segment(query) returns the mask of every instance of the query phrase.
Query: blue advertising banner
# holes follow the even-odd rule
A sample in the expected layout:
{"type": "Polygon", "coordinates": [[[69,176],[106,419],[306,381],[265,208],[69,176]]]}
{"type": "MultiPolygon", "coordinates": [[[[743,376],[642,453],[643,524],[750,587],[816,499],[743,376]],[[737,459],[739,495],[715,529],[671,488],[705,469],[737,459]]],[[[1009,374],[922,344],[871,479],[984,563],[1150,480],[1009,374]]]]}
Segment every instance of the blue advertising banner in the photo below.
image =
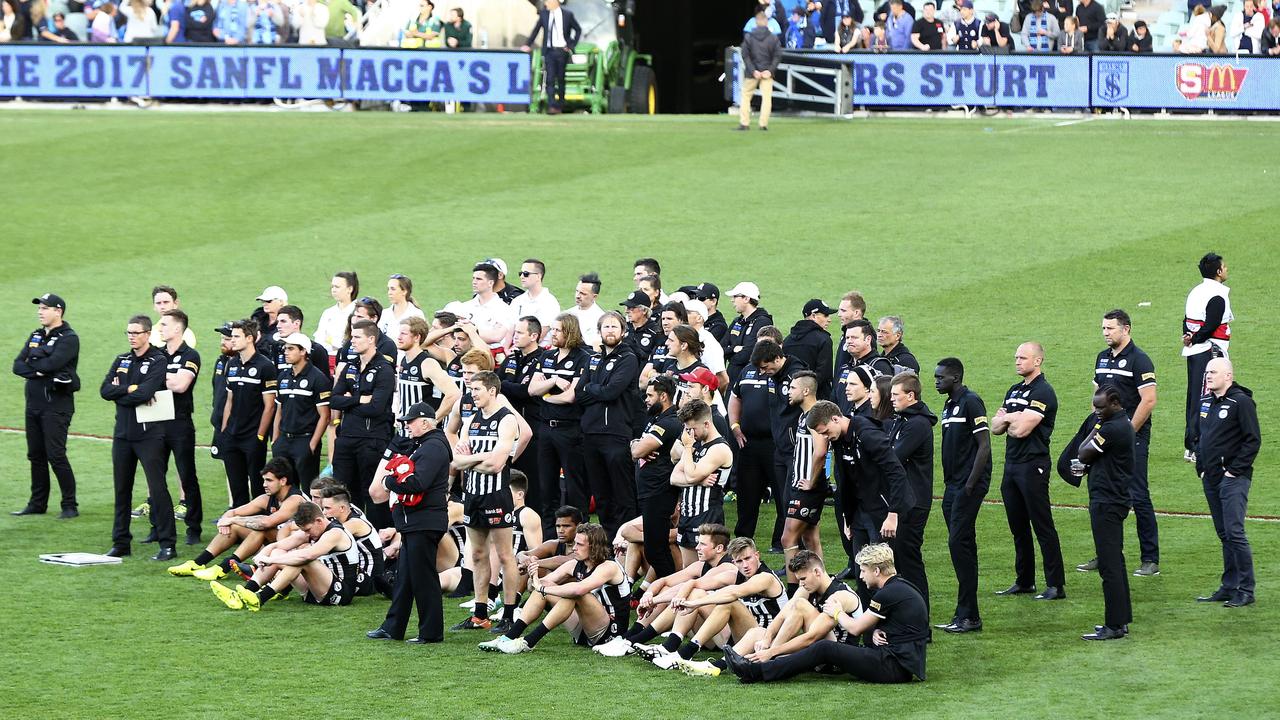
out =
{"type": "Polygon", "coordinates": [[[1025,55],[1000,55],[945,53],[912,53],[891,55],[859,55],[852,58],[853,106],[942,106],[957,105],[1079,108],[1088,107],[1089,66],[1088,57],[1025,55]]]}
{"type": "Polygon", "coordinates": [[[530,63],[528,54],[505,52],[458,52],[419,50],[345,50],[344,98],[358,100],[404,100],[512,103],[528,103],[530,95],[530,63]]]}
{"type": "Polygon", "coordinates": [[[147,48],[140,46],[103,46],[87,47],[53,44],[0,44],[0,95],[30,97],[122,97],[147,95],[147,48]]]}
{"type": "Polygon", "coordinates": [[[253,99],[289,98],[483,102],[524,104],[529,102],[531,65],[529,55],[521,52],[477,51],[348,49],[283,46],[149,46],[0,44],[0,97],[150,97],[253,99]]]}
{"type": "Polygon", "coordinates": [[[1092,59],[1094,77],[1092,103],[1096,107],[1159,108],[1201,110],[1210,109],[1241,110],[1280,110],[1280,58],[1193,55],[1179,56],[1149,56],[1095,55],[1092,59]]]}
{"type": "Polygon", "coordinates": [[[1090,65],[1088,56],[1034,54],[1036,55],[996,55],[997,82],[994,105],[1006,107],[1089,108],[1090,65]]]}

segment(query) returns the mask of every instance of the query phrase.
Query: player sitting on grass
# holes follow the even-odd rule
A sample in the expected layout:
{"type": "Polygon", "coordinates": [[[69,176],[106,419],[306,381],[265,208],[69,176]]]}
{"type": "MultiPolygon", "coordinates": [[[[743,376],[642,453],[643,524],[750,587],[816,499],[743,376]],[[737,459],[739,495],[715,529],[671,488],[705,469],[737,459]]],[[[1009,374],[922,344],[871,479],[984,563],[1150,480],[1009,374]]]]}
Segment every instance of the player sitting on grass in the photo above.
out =
{"type": "Polygon", "coordinates": [[[537,560],[537,574],[545,577],[548,573],[573,560],[573,544],[577,528],[583,521],[581,510],[567,505],[556,509],[554,524],[556,538],[539,543],[523,552],[517,552],[517,564],[521,575],[527,574],[530,559],[537,560]]]}
{"type": "Polygon", "coordinates": [[[786,587],[762,560],[752,538],[737,537],[728,545],[728,553],[738,570],[733,584],[712,592],[695,588],[687,598],[677,598],[671,603],[677,612],[673,635],[684,637],[700,622],[696,633],[691,640],[679,647],[676,665],[687,674],[717,676],[724,667],[707,661],[692,662],[694,654],[716,640],[722,643],[728,640],[741,641],[754,629],[767,627],[780,613],[787,600],[786,587]],[[728,637],[723,636],[727,627],[728,637]]]}
{"type": "Polygon", "coordinates": [[[602,526],[592,523],[578,525],[573,544],[574,561],[561,566],[541,579],[536,574],[536,560],[531,559],[527,569],[532,592],[509,631],[493,640],[479,644],[479,649],[514,654],[530,651],[552,629],[564,623],[576,644],[591,647],[617,637],[629,619],[630,611],[625,574],[621,565],[612,558],[608,538],[602,526]],[[544,618],[530,629],[528,623],[544,618]],[[527,628],[529,633],[521,638],[527,628]]]}
{"type": "Polygon", "coordinates": [[[273,458],[265,464],[261,474],[265,492],[242,506],[228,510],[217,522],[218,533],[202,553],[193,559],[167,569],[170,574],[176,576],[193,576],[201,580],[210,581],[220,579],[234,571],[243,572],[242,563],[267,544],[277,540],[277,527],[288,522],[307,498],[295,484],[294,467],[286,458],[273,458]],[[209,564],[232,546],[237,546],[231,556],[216,564],[209,564]]]}
{"type": "Polygon", "coordinates": [[[797,579],[799,589],[767,627],[751,628],[731,649],[753,662],[763,662],[779,656],[797,652],[823,639],[850,643],[850,636],[846,628],[837,623],[827,605],[838,606],[843,613],[856,618],[862,613],[862,607],[857,595],[844,583],[833,579],[826,571],[821,557],[809,550],[800,550],[787,565],[797,579]]]}
{"type": "Polygon", "coordinates": [[[736,575],[736,569],[725,551],[730,538],[728,528],[719,524],[704,524],[696,529],[695,553],[698,559],[673,574],[656,580],[642,596],[637,609],[640,617],[624,636],[596,648],[597,653],[610,657],[619,657],[644,649],[646,660],[664,654],[659,646],[642,646],[648,642],[671,629],[675,619],[675,612],[669,605],[678,596],[686,596],[692,590],[694,581],[705,579],[707,584],[716,583],[712,589],[730,585],[736,575]]]}
{"type": "Polygon", "coordinates": [[[385,591],[390,592],[390,587],[382,587],[385,561],[381,537],[359,508],[351,505],[349,493],[346,488],[338,484],[328,485],[318,494],[314,482],[312,488],[313,495],[320,503],[326,517],[342,523],[356,541],[359,558],[357,569],[355,595],[366,596],[385,591]]]}
{"type": "Polygon", "coordinates": [[[301,505],[293,517],[297,530],[257,556],[257,568],[252,578],[233,589],[214,581],[209,584],[215,596],[231,609],[249,609],[257,612],[268,600],[284,597],[292,586],[303,592],[305,602],[325,606],[350,604],[357,588],[356,580],[359,557],[357,543],[348,530],[338,521],[325,517],[320,506],[307,501],[301,505]]]}

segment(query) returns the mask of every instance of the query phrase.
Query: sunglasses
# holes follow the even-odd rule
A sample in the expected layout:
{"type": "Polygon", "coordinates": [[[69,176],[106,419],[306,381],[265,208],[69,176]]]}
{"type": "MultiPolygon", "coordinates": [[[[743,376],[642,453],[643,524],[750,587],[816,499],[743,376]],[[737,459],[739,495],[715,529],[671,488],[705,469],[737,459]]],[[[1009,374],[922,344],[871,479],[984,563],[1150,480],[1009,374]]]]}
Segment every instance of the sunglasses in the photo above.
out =
{"type": "Polygon", "coordinates": [[[374,297],[367,296],[360,298],[357,302],[364,304],[367,304],[377,302],[374,297]]]}
{"type": "Polygon", "coordinates": [[[523,270],[519,272],[519,277],[527,277],[539,274],[539,273],[528,271],[523,271],[523,270]]]}
{"type": "Polygon", "coordinates": [[[145,335],[149,334],[148,331],[130,331],[126,330],[126,335],[131,336],[136,336],[145,335]]]}
{"type": "Polygon", "coordinates": [[[407,279],[405,275],[396,273],[398,274],[393,274],[389,276],[389,279],[399,280],[403,280],[407,279]]]}

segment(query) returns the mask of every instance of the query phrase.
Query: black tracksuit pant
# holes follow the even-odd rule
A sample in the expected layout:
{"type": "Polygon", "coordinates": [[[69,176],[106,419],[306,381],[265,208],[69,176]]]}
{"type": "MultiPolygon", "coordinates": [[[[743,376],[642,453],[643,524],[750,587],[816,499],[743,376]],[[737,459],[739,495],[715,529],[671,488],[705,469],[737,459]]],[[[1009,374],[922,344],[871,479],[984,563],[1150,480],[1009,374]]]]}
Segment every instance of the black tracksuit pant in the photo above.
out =
{"type": "Polygon", "coordinates": [[[411,611],[415,606],[418,614],[418,638],[429,641],[442,641],[444,636],[442,601],[439,576],[436,570],[435,563],[438,546],[443,534],[439,531],[421,530],[401,533],[402,543],[391,601],[382,629],[396,639],[404,639],[411,611]]]}
{"type": "Polygon", "coordinates": [[[28,451],[27,456],[31,466],[31,490],[28,506],[38,511],[46,511],[50,493],[50,468],[57,479],[61,496],[62,510],[77,509],[75,477],[66,452],[66,443],[72,414],[45,410],[36,412],[26,411],[25,416],[25,429],[28,451]]]}

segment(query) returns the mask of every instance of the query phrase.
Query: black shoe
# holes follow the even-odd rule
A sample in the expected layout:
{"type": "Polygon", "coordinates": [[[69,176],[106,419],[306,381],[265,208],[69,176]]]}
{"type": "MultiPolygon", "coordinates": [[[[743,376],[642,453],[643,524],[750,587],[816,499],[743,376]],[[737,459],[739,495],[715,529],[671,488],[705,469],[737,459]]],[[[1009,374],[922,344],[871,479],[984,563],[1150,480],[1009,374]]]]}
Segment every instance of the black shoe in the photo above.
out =
{"type": "Polygon", "coordinates": [[[1036,600],[1055,600],[1066,599],[1065,590],[1055,587],[1047,587],[1044,591],[1038,594],[1033,598],[1036,600]]]}
{"type": "Polygon", "coordinates": [[[37,515],[45,514],[46,510],[33,507],[33,506],[28,505],[19,510],[9,513],[14,516],[37,515]]]}
{"type": "Polygon", "coordinates": [[[937,629],[945,629],[956,624],[958,617],[954,617],[946,623],[939,624],[935,624],[933,627],[937,629]]]}
{"type": "Polygon", "coordinates": [[[379,640],[402,640],[394,636],[381,627],[378,628],[367,632],[366,637],[370,639],[379,640]]]}
{"type": "Polygon", "coordinates": [[[1234,608],[1243,607],[1255,603],[1255,598],[1253,594],[1238,591],[1233,595],[1231,599],[1224,602],[1224,607],[1234,608]]]}
{"type": "Polygon", "coordinates": [[[846,567],[836,574],[833,579],[837,581],[843,581],[851,577],[855,577],[857,573],[852,567],[846,567]]]}
{"type": "Polygon", "coordinates": [[[169,561],[177,557],[175,548],[171,546],[162,546],[156,554],[149,559],[155,561],[169,561]]]}
{"type": "Polygon", "coordinates": [[[1207,596],[1201,596],[1196,598],[1196,602],[1222,602],[1231,600],[1234,594],[1221,587],[1213,593],[1207,596]]]}
{"type": "Polygon", "coordinates": [[[760,131],[768,131],[769,128],[766,126],[760,126],[760,131]]]}
{"type": "Polygon", "coordinates": [[[1080,636],[1085,640],[1098,641],[1120,639],[1125,638],[1127,634],[1123,628],[1114,628],[1106,626],[1102,626],[1091,633],[1080,636]]]}
{"type": "Polygon", "coordinates": [[[158,537],[157,530],[153,527],[147,535],[141,542],[145,544],[155,543],[158,542],[158,537]]]}
{"type": "MultiPolygon", "coordinates": [[[[1129,629],[1127,624],[1121,627],[1121,629],[1125,635],[1129,635],[1129,629]]],[[[1099,632],[1107,626],[1103,625],[1095,625],[1094,628],[1095,632],[1099,632]]]]}
{"type": "Polygon", "coordinates": [[[187,529],[185,537],[185,544],[190,546],[201,544],[201,531],[194,529],[187,529]]]}
{"type": "Polygon", "coordinates": [[[749,126],[740,124],[733,129],[736,131],[747,131],[749,130],[749,126]]]}
{"type": "Polygon", "coordinates": [[[109,557],[125,557],[131,555],[131,549],[128,547],[123,547],[115,546],[104,554],[109,557]]]}
{"type": "Polygon", "coordinates": [[[961,619],[942,629],[949,633],[957,634],[973,632],[981,632],[983,625],[980,619],[961,619]]]}
{"type": "Polygon", "coordinates": [[[443,638],[435,639],[425,639],[420,636],[410,638],[403,641],[407,644],[421,645],[439,643],[443,642],[443,638]]]}
{"type": "Polygon", "coordinates": [[[752,683],[759,679],[759,669],[750,661],[738,653],[730,646],[726,646],[724,649],[724,658],[728,669],[739,678],[739,681],[743,683],[752,683]]]}
{"type": "Polygon", "coordinates": [[[79,517],[79,513],[77,509],[73,508],[69,508],[61,511],[58,517],[59,520],[71,519],[79,517]]]}
{"type": "Polygon", "coordinates": [[[1036,593],[1036,586],[1025,587],[1015,583],[1006,590],[995,592],[995,595],[1004,596],[1026,594],[1032,594],[1036,593]]]}
{"type": "Polygon", "coordinates": [[[513,622],[510,620],[504,619],[494,625],[490,630],[491,633],[497,635],[501,635],[505,634],[511,630],[513,626],[513,622]]]}

